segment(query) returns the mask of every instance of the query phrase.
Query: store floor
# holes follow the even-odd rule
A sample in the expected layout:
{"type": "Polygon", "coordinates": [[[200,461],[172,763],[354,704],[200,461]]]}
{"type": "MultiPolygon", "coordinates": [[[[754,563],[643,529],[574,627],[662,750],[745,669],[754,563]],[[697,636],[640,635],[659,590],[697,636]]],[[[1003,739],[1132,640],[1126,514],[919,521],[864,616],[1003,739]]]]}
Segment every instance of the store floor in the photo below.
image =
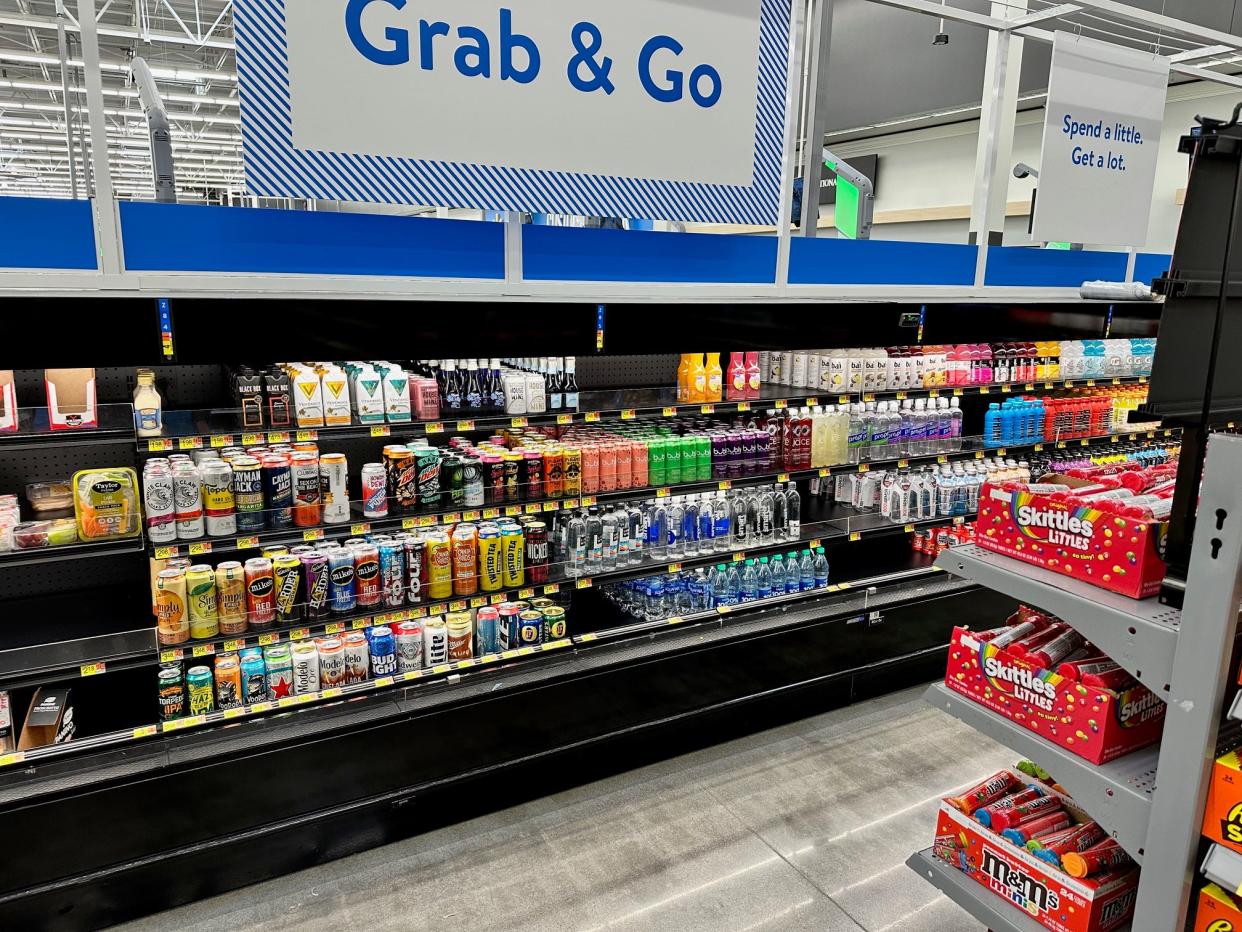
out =
{"type": "Polygon", "coordinates": [[[816,930],[826,932],[956,932],[983,928],[903,865],[910,852],[932,844],[936,798],[1014,761],[1015,755],[923,703],[918,688],[769,730],[120,927],[127,932],[234,930],[566,930],[712,930],[816,930]]]}

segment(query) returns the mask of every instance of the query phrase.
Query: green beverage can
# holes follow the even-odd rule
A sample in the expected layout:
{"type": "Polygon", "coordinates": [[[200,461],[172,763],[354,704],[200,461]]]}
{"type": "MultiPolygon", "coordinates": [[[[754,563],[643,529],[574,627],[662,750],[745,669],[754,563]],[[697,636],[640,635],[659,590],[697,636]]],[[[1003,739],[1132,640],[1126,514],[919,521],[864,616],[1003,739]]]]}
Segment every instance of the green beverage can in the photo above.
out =
{"type": "Polygon", "coordinates": [[[178,662],[160,667],[158,673],[159,704],[160,718],[165,721],[180,718],[185,714],[186,701],[185,696],[185,686],[181,666],[178,662]]]}
{"type": "Polygon", "coordinates": [[[211,669],[206,666],[197,666],[189,669],[186,676],[186,680],[188,699],[188,714],[192,716],[207,713],[214,711],[214,677],[211,669]]]}
{"type": "Polygon", "coordinates": [[[711,481],[712,475],[712,447],[710,438],[706,436],[697,436],[695,440],[697,468],[697,482],[711,481]]]}
{"type": "Polygon", "coordinates": [[[679,437],[672,437],[664,441],[666,461],[666,480],[664,484],[671,485],[681,484],[685,480],[683,470],[683,439],[679,437]]]}
{"type": "Polygon", "coordinates": [[[667,474],[667,467],[668,441],[660,438],[652,438],[647,441],[648,447],[648,464],[649,486],[658,487],[666,485],[668,481],[667,474]]]}

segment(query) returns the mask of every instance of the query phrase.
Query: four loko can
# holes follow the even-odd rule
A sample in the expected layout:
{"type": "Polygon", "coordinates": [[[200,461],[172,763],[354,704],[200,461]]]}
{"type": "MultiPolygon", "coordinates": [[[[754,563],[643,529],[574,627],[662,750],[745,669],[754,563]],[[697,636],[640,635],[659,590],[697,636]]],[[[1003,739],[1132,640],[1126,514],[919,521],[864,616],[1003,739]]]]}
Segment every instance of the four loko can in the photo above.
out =
{"type": "Polygon", "coordinates": [[[292,647],[292,663],[294,694],[302,695],[319,692],[320,687],[320,670],[317,646],[311,641],[299,641],[292,647]]]}
{"type": "Polygon", "coordinates": [[[325,689],[342,685],[346,680],[345,648],[341,639],[334,637],[327,637],[317,641],[320,689],[325,689]]]}
{"type": "Polygon", "coordinates": [[[398,672],[405,673],[416,671],[422,669],[423,663],[423,632],[422,625],[416,621],[405,621],[397,624],[394,630],[394,636],[396,645],[398,668],[398,672]]]}
{"type": "Polygon", "coordinates": [[[405,535],[401,542],[404,549],[406,572],[406,591],[407,599],[410,604],[419,604],[427,598],[429,583],[429,569],[426,544],[416,537],[405,535]]]}
{"type": "Polygon", "coordinates": [[[350,684],[364,682],[368,677],[370,670],[370,654],[369,643],[366,636],[361,632],[355,631],[348,634],[343,638],[345,683],[350,684]]]}
{"type": "Polygon", "coordinates": [[[406,573],[405,548],[403,543],[386,540],[378,544],[379,572],[383,603],[389,607],[400,607],[406,603],[406,573]]]}
{"type": "Polygon", "coordinates": [[[396,641],[392,629],[386,625],[375,627],[369,630],[370,668],[371,678],[377,678],[391,676],[397,672],[398,665],[396,641]]]}

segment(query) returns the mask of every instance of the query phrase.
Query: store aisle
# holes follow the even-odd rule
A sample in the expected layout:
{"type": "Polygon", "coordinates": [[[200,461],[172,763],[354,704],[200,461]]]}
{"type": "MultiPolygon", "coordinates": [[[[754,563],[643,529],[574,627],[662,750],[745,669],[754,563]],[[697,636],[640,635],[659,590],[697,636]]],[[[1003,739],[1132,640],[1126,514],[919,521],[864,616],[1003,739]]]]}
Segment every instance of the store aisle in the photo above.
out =
{"type": "Polygon", "coordinates": [[[245,930],[586,930],[816,930],[826,932],[953,932],[983,928],[903,866],[910,852],[931,844],[936,800],[941,794],[1013,762],[1014,754],[924,704],[917,688],[743,738],[121,927],[126,932],[245,930]]]}

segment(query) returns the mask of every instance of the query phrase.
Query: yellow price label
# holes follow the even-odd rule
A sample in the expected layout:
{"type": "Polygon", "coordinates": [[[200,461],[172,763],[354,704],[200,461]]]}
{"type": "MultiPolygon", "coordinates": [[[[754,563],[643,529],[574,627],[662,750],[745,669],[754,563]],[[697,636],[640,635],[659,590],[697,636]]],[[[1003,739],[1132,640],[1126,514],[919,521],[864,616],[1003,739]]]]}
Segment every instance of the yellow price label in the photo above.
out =
{"type": "Polygon", "coordinates": [[[501,511],[497,508],[489,508],[482,511],[482,517],[485,519],[490,519],[498,517],[501,511]]]}
{"type": "Polygon", "coordinates": [[[557,416],[557,424],[561,426],[571,425],[574,420],[573,414],[561,414],[557,416]]]}
{"type": "Polygon", "coordinates": [[[737,563],[743,562],[747,555],[743,552],[732,553],[732,562],[737,563]]]}
{"type": "Polygon", "coordinates": [[[317,431],[304,429],[296,431],[296,440],[301,443],[316,441],[318,437],[317,431]]]}
{"type": "MultiPolygon", "coordinates": [[[[680,617],[671,617],[666,620],[666,624],[671,626],[684,623],[685,619],[680,617]]],[[[553,648],[553,645],[544,645],[545,650],[553,648]]]]}
{"type": "Polygon", "coordinates": [[[939,398],[940,394],[939,390],[935,389],[928,390],[928,398],[939,398]]]}
{"type": "Polygon", "coordinates": [[[938,464],[947,464],[949,461],[947,456],[941,455],[937,457],[938,464]]]}
{"type": "Polygon", "coordinates": [[[330,687],[330,688],[322,690],[319,697],[326,700],[330,699],[339,698],[342,694],[342,690],[337,687],[330,687]]]}
{"type": "Polygon", "coordinates": [[[495,654],[488,654],[478,659],[479,664],[482,665],[498,662],[500,658],[495,654]]]}
{"type": "Polygon", "coordinates": [[[817,548],[822,545],[822,541],[818,539],[815,539],[809,542],[809,548],[813,550],[813,549],[817,548]]]}
{"type": "Polygon", "coordinates": [[[539,503],[532,503],[526,505],[524,510],[526,514],[531,515],[540,513],[541,507],[539,503]]]}
{"type": "Polygon", "coordinates": [[[824,478],[830,476],[832,470],[825,468],[819,470],[819,477],[824,478]]]}
{"type": "Polygon", "coordinates": [[[620,416],[622,420],[632,420],[636,418],[636,411],[633,409],[626,409],[621,411],[620,416]]]}
{"type": "Polygon", "coordinates": [[[1067,445],[1065,441],[1061,441],[1057,443],[1057,449],[1066,449],[1067,445]]]}
{"type": "Polygon", "coordinates": [[[479,608],[488,604],[488,596],[481,596],[470,599],[470,608],[479,608]]]}
{"type": "Polygon", "coordinates": [[[808,397],[805,401],[805,406],[810,407],[817,407],[820,403],[820,399],[817,397],[808,397]]]}
{"type": "Polygon", "coordinates": [[[1034,452],[1042,452],[1045,446],[1041,443],[1034,446],[1034,452]]]}
{"type": "Polygon", "coordinates": [[[325,533],[323,529],[311,529],[303,531],[303,539],[308,542],[321,540],[324,539],[325,533]]]}
{"type": "Polygon", "coordinates": [[[518,651],[515,649],[511,650],[507,650],[501,653],[500,656],[503,659],[507,660],[516,658],[518,655],[518,651]]]}
{"type": "MultiPolygon", "coordinates": [[[[600,412],[589,412],[585,414],[585,421],[588,423],[596,423],[600,422],[601,418],[600,412]]],[[[625,417],[626,412],[622,412],[623,420],[625,417]]],[[[630,411],[629,413],[633,418],[634,412],[630,411]]]]}
{"type": "Polygon", "coordinates": [[[726,605],[717,606],[717,610],[718,614],[723,615],[729,614],[732,610],[732,606],[726,605]]]}
{"type": "Polygon", "coordinates": [[[277,706],[280,708],[287,708],[297,704],[298,697],[294,696],[288,696],[286,697],[282,697],[277,700],[277,706]]]}
{"type": "Polygon", "coordinates": [[[1113,436],[1111,437],[1110,438],[1110,443],[1115,444],[1119,442],[1119,438],[1117,436],[1113,436]]]}
{"type": "Polygon", "coordinates": [[[290,632],[289,636],[291,640],[303,640],[309,638],[311,634],[310,628],[299,628],[301,629],[296,629],[290,632]]]}
{"type": "Polygon", "coordinates": [[[859,464],[858,469],[858,473],[866,473],[870,471],[870,464],[859,464]]]}
{"type": "Polygon", "coordinates": [[[422,516],[414,519],[414,526],[422,528],[435,526],[436,520],[435,516],[422,516]]]}
{"type": "Polygon", "coordinates": [[[732,489],[733,485],[731,481],[725,480],[718,483],[718,488],[722,491],[726,491],[732,489]]]}
{"type": "Polygon", "coordinates": [[[520,656],[531,656],[535,651],[535,647],[523,647],[518,649],[517,654],[520,656]]]}
{"type": "Polygon", "coordinates": [[[701,413],[705,415],[715,414],[715,405],[711,404],[705,404],[700,407],[701,413]]]}
{"type": "Polygon", "coordinates": [[[683,568],[681,563],[676,563],[672,564],[669,564],[667,570],[668,574],[674,574],[680,572],[683,568]]]}
{"type": "Polygon", "coordinates": [[[214,645],[210,644],[206,644],[204,645],[197,645],[192,648],[192,656],[196,658],[212,655],[215,653],[214,645]]]}
{"type": "Polygon", "coordinates": [[[849,538],[850,542],[856,542],[860,540],[862,536],[860,532],[854,531],[849,534],[849,538]]]}
{"type": "Polygon", "coordinates": [[[975,451],[975,457],[977,460],[981,460],[985,458],[985,453],[982,451],[975,451]]]}
{"type": "Polygon", "coordinates": [[[1147,384],[1148,382],[1148,377],[1146,376],[1140,376],[1139,379],[1139,383],[1142,384],[1147,384]]]}
{"type": "Polygon", "coordinates": [[[1071,388],[1075,386],[1075,381],[1071,379],[1068,379],[1063,382],[1064,387],[1071,388]]]}
{"type": "Polygon", "coordinates": [[[80,676],[87,677],[102,674],[106,672],[106,663],[101,661],[93,663],[81,665],[80,670],[80,676]]]}
{"type": "Polygon", "coordinates": [[[1002,447],[997,450],[997,456],[1003,457],[1007,455],[1007,449],[1002,447]]]}
{"type": "Polygon", "coordinates": [[[25,754],[22,750],[0,755],[0,767],[4,767],[21,763],[25,760],[25,754]]]}
{"type": "Polygon", "coordinates": [[[246,714],[246,709],[239,707],[223,710],[222,718],[226,721],[238,718],[246,714]]]}
{"type": "Polygon", "coordinates": [[[395,684],[394,678],[390,676],[378,678],[374,682],[375,688],[379,689],[389,687],[395,684]]]}
{"type": "Polygon", "coordinates": [[[964,390],[959,388],[953,390],[954,397],[964,397],[964,390]]]}
{"type": "Polygon", "coordinates": [[[521,514],[522,512],[521,506],[515,505],[511,506],[506,506],[505,511],[506,516],[515,516],[521,514]]]}
{"type": "Polygon", "coordinates": [[[223,651],[227,653],[237,652],[245,648],[246,644],[245,639],[236,639],[223,642],[222,647],[223,651]]]}
{"type": "Polygon", "coordinates": [[[597,498],[593,497],[584,497],[582,500],[582,507],[591,507],[597,504],[597,498]]]}
{"type": "Polygon", "coordinates": [[[366,535],[371,531],[371,525],[363,523],[365,524],[355,524],[351,525],[351,536],[357,537],[366,535]]]}
{"type": "Polygon", "coordinates": [[[1089,445],[1090,441],[1088,439],[1084,438],[1080,440],[1080,446],[1081,446],[1085,447],[1089,445]]]}
{"type": "Polygon", "coordinates": [[[964,516],[958,516],[953,519],[953,525],[960,526],[964,524],[966,520],[964,516]]]}
{"type": "Polygon", "coordinates": [[[253,446],[265,443],[265,439],[263,435],[258,433],[244,433],[242,436],[242,446],[253,446]]]}
{"type": "Polygon", "coordinates": [[[1001,385],[1001,393],[1008,394],[1012,392],[1012,387],[1009,385],[1001,385]]]}
{"type": "Polygon", "coordinates": [[[482,514],[478,511],[467,511],[462,514],[462,520],[469,522],[479,520],[482,514]]]}
{"type": "Polygon", "coordinates": [[[444,427],[443,423],[435,422],[437,423],[429,423],[425,425],[425,430],[426,434],[430,435],[442,433],[444,432],[444,427]]]}
{"type": "Polygon", "coordinates": [[[749,402],[741,402],[737,404],[737,412],[748,412],[752,409],[749,402]]]}
{"type": "Polygon", "coordinates": [[[268,701],[262,701],[251,705],[249,709],[252,714],[258,714],[270,711],[274,706],[272,702],[268,701]]]}
{"type": "Polygon", "coordinates": [[[212,544],[208,542],[189,544],[188,551],[190,556],[194,556],[204,554],[208,554],[212,552],[212,544]]]}
{"type": "Polygon", "coordinates": [[[898,461],[898,468],[903,469],[908,468],[910,462],[906,459],[902,459],[898,461]]]}
{"type": "Polygon", "coordinates": [[[418,526],[416,518],[407,518],[402,520],[402,526],[404,530],[413,530],[418,526]]]}
{"type": "Polygon", "coordinates": [[[175,546],[170,547],[160,547],[155,549],[155,558],[161,560],[176,557],[179,553],[179,548],[175,546]]]}
{"type": "Polygon", "coordinates": [[[371,626],[371,620],[366,618],[362,619],[356,619],[351,622],[352,630],[361,630],[371,626]]]}
{"type": "Polygon", "coordinates": [[[442,523],[446,525],[455,525],[461,522],[462,518],[461,513],[445,513],[441,518],[442,523]]]}
{"type": "Polygon", "coordinates": [[[788,401],[784,399],[779,399],[781,400],[776,400],[774,405],[775,409],[779,410],[788,409],[788,401]]]}
{"type": "Polygon", "coordinates": [[[448,610],[451,612],[458,612],[466,610],[467,604],[465,600],[456,600],[448,603],[448,610]]]}
{"type": "Polygon", "coordinates": [[[247,549],[259,546],[259,538],[256,536],[251,536],[249,537],[237,538],[235,543],[238,549],[247,549]]]}
{"type": "Polygon", "coordinates": [[[1092,379],[1088,379],[1086,383],[1087,387],[1096,387],[1096,380],[1092,379]]]}
{"type": "Polygon", "coordinates": [[[457,432],[469,432],[475,430],[475,421],[471,420],[460,420],[456,422],[456,428],[457,432]]]}
{"type": "Polygon", "coordinates": [[[529,599],[535,597],[535,589],[531,588],[527,588],[519,591],[519,599],[529,599]]]}
{"type": "Polygon", "coordinates": [[[847,590],[851,588],[851,584],[846,582],[839,584],[839,590],[842,591],[847,590]]]}
{"type": "Polygon", "coordinates": [[[1052,390],[1055,386],[1055,382],[1045,382],[1044,385],[1045,390],[1052,390]]]}
{"type": "Polygon", "coordinates": [[[516,417],[511,419],[511,426],[516,429],[520,429],[529,426],[529,419],[522,417],[516,417]]]}
{"type": "Polygon", "coordinates": [[[781,483],[785,483],[790,481],[790,477],[788,473],[783,473],[778,475],[777,481],[781,483]]]}
{"type": "Polygon", "coordinates": [[[258,639],[259,646],[266,646],[280,642],[280,634],[276,632],[261,634],[258,639]]]}
{"type": "Polygon", "coordinates": [[[677,408],[673,407],[664,407],[662,413],[664,417],[674,417],[677,413],[677,408]]]}
{"type": "Polygon", "coordinates": [[[906,400],[908,397],[908,393],[904,391],[898,391],[896,394],[896,400],[906,400]]]}
{"type": "Polygon", "coordinates": [[[592,632],[592,633],[583,634],[577,639],[581,643],[588,643],[598,640],[598,635],[592,632]]]}
{"type": "Polygon", "coordinates": [[[268,442],[274,444],[288,443],[290,439],[290,434],[287,432],[276,431],[278,432],[268,432],[268,442]]]}
{"type": "Polygon", "coordinates": [[[1032,383],[1025,383],[1024,390],[1029,392],[1035,390],[1035,385],[1032,383]]]}
{"type": "Polygon", "coordinates": [[[989,386],[983,385],[985,386],[980,386],[979,391],[980,395],[986,395],[990,394],[991,390],[989,386]]]}
{"type": "Polygon", "coordinates": [[[174,449],[172,440],[153,439],[148,441],[147,448],[149,452],[161,452],[174,449]]]}
{"type": "Polygon", "coordinates": [[[657,490],[657,498],[666,498],[671,496],[671,489],[666,487],[657,490]]]}
{"type": "Polygon", "coordinates": [[[545,595],[551,595],[559,593],[560,589],[559,584],[551,584],[544,586],[543,591],[545,595]]]}
{"type": "Polygon", "coordinates": [[[133,729],[132,735],[134,739],[140,739],[155,736],[158,732],[158,725],[148,725],[133,729]]]}
{"type": "Polygon", "coordinates": [[[875,401],[876,397],[874,393],[864,393],[863,398],[864,402],[869,403],[875,401]]]}
{"type": "Polygon", "coordinates": [[[167,650],[160,653],[160,659],[161,663],[170,663],[180,661],[184,656],[182,650],[167,650]]]}
{"type": "Polygon", "coordinates": [[[470,668],[476,665],[476,661],[473,659],[464,659],[466,660],[459,661],[454,664],[454,668],[458,670],[462,670],[470,668]]]}
{"type": "Polygon", "coordinates": [[[192,450],[201,448],[203,444],[201,437],[186,437],[179,439],[178,446],[180,450],[192,450]]]}
{"type": "Polygon", "coordinates": [[[559,510],[559,503],[554,501],[543,502],[542,509],[545,512],[554,512],[559,510]]]}
{"type": "Polygon", "coordinates": [[[584,578],[576,580],[576,589],[581,590],[588,589],[593,587],[593,580],[589,578],[584,578]]]}
{"type": "Polygon", "coordinates": [[[210,445],[214,448],[221,448],[227,446],[232,445],[233,439],[231,435],[212,435],[210,438],[210,445]]]}
{"type": "Polygon", "coordinates": [[[903,530],[907,533],[913,533],[916,529],[914,524],[906,524],[903,530]]]}

